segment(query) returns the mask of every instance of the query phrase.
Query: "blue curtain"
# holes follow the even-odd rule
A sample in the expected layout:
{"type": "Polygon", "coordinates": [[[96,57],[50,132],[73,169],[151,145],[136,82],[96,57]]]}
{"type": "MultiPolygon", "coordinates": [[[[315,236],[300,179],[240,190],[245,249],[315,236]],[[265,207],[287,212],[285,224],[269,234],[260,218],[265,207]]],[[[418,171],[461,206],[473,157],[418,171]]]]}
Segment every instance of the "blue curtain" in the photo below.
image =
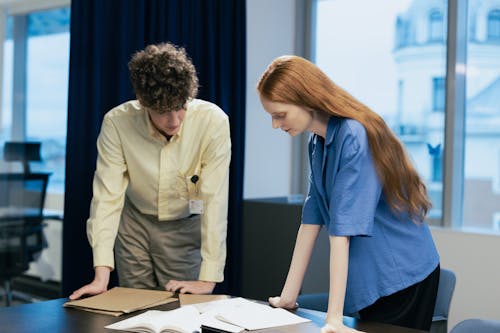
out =
{"type": "Polygon", "coordinates": [[[66,175],[65,211],[64,215],[62,289],[63,297],[92,280],[93,274],[91,250],[86,237],[86,224],[92,192],[92,182],[97,152],[95,144],[104,114],[111,108],[134,97],[128,75],[127,64],[132,54],[149,44],[167,41],[185,47],[198,71],[200,83],[199,97],[216,103],[229,115],[232,141],[232,158],[230,174],[230,195],[228,219],[228,256],[224,283],[216,291],[239,295],[241,210],[242,201],[245,113],[246,19],[244,0],[72,0],[71,11],[71,35],[66,175]]]}

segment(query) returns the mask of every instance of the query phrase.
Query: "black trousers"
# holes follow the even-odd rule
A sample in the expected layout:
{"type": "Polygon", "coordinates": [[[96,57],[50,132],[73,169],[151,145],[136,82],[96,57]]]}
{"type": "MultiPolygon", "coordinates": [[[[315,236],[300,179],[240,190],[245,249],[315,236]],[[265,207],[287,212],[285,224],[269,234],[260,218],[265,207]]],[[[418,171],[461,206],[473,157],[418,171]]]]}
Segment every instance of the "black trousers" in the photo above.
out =
{"type": "Polygon", "coordinates": [[[429,331],[432,321],[437,294],[440,271],[440,264],[434,271],[422,281],[395,293],[378,299],[375,303],[359,311],[360,318],[364,320],[380,322],[422,330],[429,331]]]}

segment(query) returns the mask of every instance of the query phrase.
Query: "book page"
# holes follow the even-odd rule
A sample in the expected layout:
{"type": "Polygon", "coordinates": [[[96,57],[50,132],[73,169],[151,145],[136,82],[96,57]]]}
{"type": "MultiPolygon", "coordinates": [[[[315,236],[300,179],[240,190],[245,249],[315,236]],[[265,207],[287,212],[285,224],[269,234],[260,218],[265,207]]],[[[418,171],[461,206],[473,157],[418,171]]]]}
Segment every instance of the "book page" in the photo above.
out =
{"type": "Polygon", "coordinates": [[[173,310],[167,311],[150,310],[138,315],[115,323],[104,327],[107,329],[121,330],[135,332],[148,332],[155,333],[168,332],[191,333],[200,331],[201,324],[198,310],[192,306],[187,306],[173,310]]]}

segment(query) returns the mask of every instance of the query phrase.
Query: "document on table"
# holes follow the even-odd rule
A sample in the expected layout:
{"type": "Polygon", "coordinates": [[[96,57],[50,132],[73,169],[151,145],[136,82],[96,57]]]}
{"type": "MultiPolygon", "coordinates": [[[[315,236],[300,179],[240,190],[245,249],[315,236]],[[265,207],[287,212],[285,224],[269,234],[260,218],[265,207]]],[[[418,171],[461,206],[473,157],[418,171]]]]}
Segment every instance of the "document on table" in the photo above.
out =
{"type": "Polygon", "coordinates": [[[216,294],[178,294],[180,305],[181,306],[195,304],[205,303],[214,301],[230,299],[232,297],[228,295],[216,294]]]}
{"type": "Polygon", "coordinates": [[[232,298],[182,306],[178,309],[167,311],[159,311],[151,310],[141,314],[113,324],[105,327],[110,329],[125,330],[135,332],[186,332],[190,333],[201,330],[201,326],[213,328],[228,332],[235,333],[243,332],[245,330],[255,330],[304,323],[310,320],[298,316],[286,310],[272,307],[242,298],[232,298]]]}
{"type": "Polygon", "coordinates": [[[256,330],[274,327],[296,324],[308,322],[309,320],[296,315],[284,309],[278,308],[274,308],[268,305],[255,302],[242,298],[236,298],[228,300],[212,302],[214,307],[211,311],[217,320],[249,330],[256,330]]]}
{"type": "Polygon", "coordinates": [[[194,306],[188,306],[169,311],[150,310],[136,316],[105,326],[105,328],[119,330],[142,333],[160,333],[164,332],[183,333],[191,333],[200,331],[200,318],[199,313],[194,306]]]}
{"type": "Polygon", "coordinates": [[[119,316],[126,313],[130,313],[135,311],[149,308],[171,302],[177,301],[177,299],[172,297],[173,293],[165,291],[138,289],[132,288],[116,287],[98,295],[64,303],[64,307],[72,307],[83,310],[88,311],[115,316],[119,316]]]}
{"type": "Polygon", "coordinates": [[[201,323],[205,326],[221,329],[230,332],[240,332],[245,329],[250,330],[254,330],[302,323],[310,321],[310,320],[298,316],[286,310],[278,308],[274,308],[266,304],[259,303],[242,298],[233,298],[231,299],[213,301],[205,303],[194,304],[200,313],[202,318],[201,323]]]}

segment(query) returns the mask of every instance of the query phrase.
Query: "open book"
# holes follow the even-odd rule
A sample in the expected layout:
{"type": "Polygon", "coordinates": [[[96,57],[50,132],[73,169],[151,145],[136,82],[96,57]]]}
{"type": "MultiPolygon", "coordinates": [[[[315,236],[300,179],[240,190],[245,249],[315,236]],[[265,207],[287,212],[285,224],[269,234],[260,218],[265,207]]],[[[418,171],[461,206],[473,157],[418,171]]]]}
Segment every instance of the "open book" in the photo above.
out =
{"type": "Polygon", "coordinates": [[[268,305],[258,303],[247,300],[243,298],[231,298],[203,303],[186,305],[174,310],[166,311],[159,311],[151,310],[131,318],[106,326],[106,328],[135,332],[160,333],[174,332],[179,333],[191,333],[201,331],[201,326],[213,328],[223,331],[234,333],[238,333],[246,330],[254,330],[303,323],[311,320],[300,317],[284,309],[273,308],[268,305]]]}
{"type": "Polygon", "coordinates": [[[177,333],[190,333],[199,332],[201,326],[200,319],[200,315],[197,309],[193,306],[186,306],[174,310],[168,311],[149,310],[141,314],[118,322],[107,326],[105,328],[135,332],[168,333],[168,332],[177,333]]]}

